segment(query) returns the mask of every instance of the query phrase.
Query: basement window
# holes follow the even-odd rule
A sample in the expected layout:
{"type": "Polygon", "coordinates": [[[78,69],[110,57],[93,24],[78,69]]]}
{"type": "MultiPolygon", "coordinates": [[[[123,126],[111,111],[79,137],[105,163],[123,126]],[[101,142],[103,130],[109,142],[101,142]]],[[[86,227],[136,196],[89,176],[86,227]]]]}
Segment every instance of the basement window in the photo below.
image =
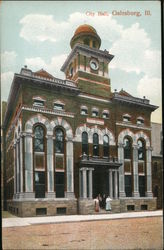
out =
{"type": "Polygon", "coordinates": [[[57,210],[57,214],[61,215],[65,215],[66,213],[66,207],[58,207],[57,210]]]}
{"type": "Polygon", "coordinates": [[[36,215],[46,215],[47,213],[47,208],[36,208],[36,215]]]}
{"type": "Polygon", "coordinates": [[[135,206],[133,205],[127,205],[127,210],[130,211],[134,211],[135,210],[135,206]]]}
{"type": "Polygon", "coordinates": [[[141,210],[148,210],[148,206],[146,204],[142,204],[144,205],[141,205],[141,210]]]}

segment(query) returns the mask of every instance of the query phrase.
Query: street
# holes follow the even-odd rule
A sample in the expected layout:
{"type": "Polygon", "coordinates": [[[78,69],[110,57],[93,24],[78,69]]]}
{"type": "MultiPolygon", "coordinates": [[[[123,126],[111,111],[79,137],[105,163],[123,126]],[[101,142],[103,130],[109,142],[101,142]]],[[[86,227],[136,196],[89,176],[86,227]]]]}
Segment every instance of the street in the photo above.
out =
{"type": "Polygon", "coordinates": [[[124,218],[120,219],[78,222],[73,222],[49,224],[37,224],[28,226],[10,227],[3,228],[2,233],[2,239],[3,249],[73,249],[135,249],[157,249],[155,250],[163,249],[162,237],[162,216],[153,216],[155,217],[133,218],[124,218]]]}

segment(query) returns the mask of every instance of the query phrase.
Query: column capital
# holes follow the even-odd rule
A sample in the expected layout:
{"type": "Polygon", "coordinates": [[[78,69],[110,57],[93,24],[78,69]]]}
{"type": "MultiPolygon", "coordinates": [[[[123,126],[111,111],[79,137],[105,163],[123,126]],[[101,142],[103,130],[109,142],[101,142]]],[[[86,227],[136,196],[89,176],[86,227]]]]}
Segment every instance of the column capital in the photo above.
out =
{"type": "Polygon", "coordinates": [[[118,143],[118,147],[121,148],[125,147],[124,146],[124,143],[118,143]]]}
{"type": "Polygon", "coordinates": [[[27,137],[34,137],[34,134],[33,134],[29,132],[24,132],[23,131],[22,136],[27,137]]]}
{"type": "Polygon", "coordinates": [[[138,144],[133,144],[132,147],[133,149],[137,149],[137,151],[139,147],[138,144]]]}
{"type": "Polygon", "coordinates": [[[147,146],[146,149],[146,151],[153,151],[153,147],[149,146],[147,146]]]}
{"type": "Polygon", "coordinates": [[[53,135],[47,135],[45,136],[47,140],[50,139],[54,139],[53,135]]]}
{"type": "Polygon", "coordinates": [[[66,137],[65,140],[67,142],[72,142],[73,144],[73,138],[71,137],[66,137]]]}

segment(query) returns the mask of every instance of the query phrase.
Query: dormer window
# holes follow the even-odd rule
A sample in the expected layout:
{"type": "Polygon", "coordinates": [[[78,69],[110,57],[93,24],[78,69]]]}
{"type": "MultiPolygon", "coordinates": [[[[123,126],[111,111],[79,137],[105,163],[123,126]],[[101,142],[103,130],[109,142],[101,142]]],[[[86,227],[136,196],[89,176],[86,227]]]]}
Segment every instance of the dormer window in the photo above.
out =
{"type": "Polygon", "coordinates": [[[102,117],[105,119],[108,119],[109,117],[109,111],[108,110],[104,110],[102,113],[102,117]]]}
{"type": "Polygon", "coordinates": [[[92,111],[92,116],[94,117],[98,117],[98,109],[97,108],[93,108],[92,111]]]}
{"type": "Polygon", "coordinates": [[[87,115],[88,113],[88,108],[85,106],[81,106],[81,115],[87,115]]]}
{"type": "Polygon", "coordinates": [[[44,107],[45,105],[45,100],[40,97],[33,97],[34,103],[33,101],[33,106],[38,107],[44,107]]]}
{"type": "Polygon", "coordinates": [[[54,104],[54,109],[57,110],[64,110],[64,106],[65,104],[63,102],[59,101],[55,101],[54,104]]]}
{"type": "Polygon", "coordinates": [[[144,123],[144,119],[142,117],[138,117],[137,120],[137,124],[139,125],[143,125],[144,123]]]}
{"type": "Polygon", "coordinates": [[[126,115],[123,115],[123,121],[126,122],[130,122],[131,118],[132,117],[128,114],[124,114],[126,115]]]}

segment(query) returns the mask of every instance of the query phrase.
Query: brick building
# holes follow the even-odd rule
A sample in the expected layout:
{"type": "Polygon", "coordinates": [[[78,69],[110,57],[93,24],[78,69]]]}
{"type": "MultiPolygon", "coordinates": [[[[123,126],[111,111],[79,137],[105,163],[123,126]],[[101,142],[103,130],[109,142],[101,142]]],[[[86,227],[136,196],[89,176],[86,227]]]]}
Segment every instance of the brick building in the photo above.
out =
{"type": "Polygon", "coordinates": [[[93,199],[99,194],[108,194],[113,198],[112,205],[112,211],[121,212],[129,210],[156,210],[156,198],[153,198],[152,189],[151,155],[152,151],[151,142],[151,125],[150,121],[151,113],[158,107],[150,104],[146,98],[139,98],[132,96],[124,90],[111,92],[110,80],[108,76],[108,69],[113,56],[106,50],[100,50],[101,40],[94,27],[85,24],[77,28],[70,42],[71,51],[61,69],[65,74],[66,80],[56,78],[44,70],[34,72],[26,67],[22,68],[19,75],[15,73],[10,92],[3,126],[5,138],[4,168],[5,174],[5,198],[8,209],[21,216],[34,216],[40,214],[53,215],[63,213],[70,214],[83,213],[94,213],[94,204],[93,199]]]}
{"type": "Polygon", "coordinates": [[[163,206],[162,197],[163,199],[163,182],[162,184],[163,176],[163,161],[162,154],[163,156],[162,148],[163,140],[162,129],[162,125],[158,123],[153,123],[151,124],[152,128],[152,133],[151,138],[152,136],[152,149],[153,147],[152,156],[152,189],[154,197],[157,197],[157,208],[161,209],[163,206]]]}

